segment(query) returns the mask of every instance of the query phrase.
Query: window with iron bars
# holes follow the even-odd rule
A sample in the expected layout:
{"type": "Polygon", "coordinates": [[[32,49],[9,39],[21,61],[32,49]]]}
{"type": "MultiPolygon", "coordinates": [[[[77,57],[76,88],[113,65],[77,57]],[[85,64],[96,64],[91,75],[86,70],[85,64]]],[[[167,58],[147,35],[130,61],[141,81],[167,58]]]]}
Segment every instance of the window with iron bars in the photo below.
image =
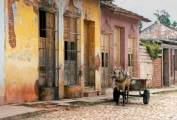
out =
{"type": "Polygon", "coordinates": [[[128,66],[130,75],[133,77],[135,76],[135,71],[136,73],[135,69],[135,65],[137,64],[135,64],[137,59],[136,58],[136,50],[137,52],[136,48],[137,50],[136,46],[137,42],[136,44],[136,39],[132,38],[130,38],[128,42],[128,66]]]}
{"type": "Polygon", "coordinates": [[[64,68],[65,74],[65,86],[69,86],[76,85],[80,84],[80,78],[79,74],[78,67],[80,63],[79,63],[78,59],[80,55],[79,49],[80,39],[79,29],[80,21],[79,17],[71,15],[65,15],[64,18],[64,50],[65,70],[64,68]]]}
{"type": "Polygon", "coordinates": [[[56,58],[57,58],[56,54],[58,50],[58,47],[55,46],[55,37],[56,33],[55,24],[55,13],[50,12],[46,10],[40,9],[39,12],[39,33],[40,37],[39,42],[39,74],[40,80],[43,80],[44,84],[44,86],[49,87],[56,87],[58,84],[58,75],[55,73],[58,73],[58,71],[56,71],[56,66],[57,66],[56,62],[56,58]]]}

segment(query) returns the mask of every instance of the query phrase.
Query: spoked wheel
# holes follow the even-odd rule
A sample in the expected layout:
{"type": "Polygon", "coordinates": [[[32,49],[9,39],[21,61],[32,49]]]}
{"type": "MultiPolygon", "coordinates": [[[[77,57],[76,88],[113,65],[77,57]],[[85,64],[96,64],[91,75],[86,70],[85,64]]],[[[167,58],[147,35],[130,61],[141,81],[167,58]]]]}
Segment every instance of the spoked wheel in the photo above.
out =
{"type": "Polygon", "coordinates": [[[145,89],[144,91],[143,98],[143,103],[145,104],[149,104],[150,97],[150,93],[149,90],[145,89]]]}

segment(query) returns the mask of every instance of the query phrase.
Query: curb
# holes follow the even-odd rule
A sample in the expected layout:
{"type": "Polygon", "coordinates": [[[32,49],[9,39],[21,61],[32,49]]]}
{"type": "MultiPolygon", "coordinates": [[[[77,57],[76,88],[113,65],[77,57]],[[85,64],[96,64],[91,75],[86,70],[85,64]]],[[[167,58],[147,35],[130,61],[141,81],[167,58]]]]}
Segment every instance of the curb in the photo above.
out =
{"type": "MultiPolygon", "coordinates": [[[[57,111],[57,108],[60,107],[79,107],[83,105],[81,104],[82,105],[77,105],[77,103],[75,104],[74,102],[70,102],[69,101],[70,105],[60,105],[56,107],[52,108],[48,108],[48,109],[45,108],[37,111],[24,113],[10,116],[2,118],[0,118],[0,120],[18,120],[33,117],[31,116],[36,116],[51,112],[53,112],[57,111]]],[[[110,100],[103,100],[99,101],[99,100],[95,102],[85,102],[89,104],[89,106],[92,105],[97,104],[101,104],[102,103],[112,101],[110,100]]],[[[79,101],[77,102],[81,102],[83,101],[79,101]]]]}
{"type": "Polygon", "coordinates": [[[173,92],[177,92],[177,89],[173,89],[169,90],[163,90],[159,91],[151,92],[151,94],[155,94],[166,93],[173,92]]]}
{"type": "Polygon", "coordinates": [[[27,118],[31,116],[34,116],[43,114],[49,112],[48,110],[38,110],[40,111],[31,112],[20,114],[7,117],[3,118],[0,118],[0,120],[17,120],[27,118]]]}
{"type": "MultiPolygon", "coordinates": [[[[57,111],[57,107],[54,107],[55,108],[51,108],[47,109],[45,108],[37,111],[25,113],[15,115],[3,118],[0,118],[0,120],[16,120],[28,118],[33,116],[37,116],[43,114],[51,112],[53,112],[57,111]]],[[[91,102],[87,101],[86,101],[89,106],[91,105],[100,104],[105,102],[109,102],[113,100],[111,99],[98,99],[98,101],[91,102]]],[[[82,103],[79,105],[79,102],[83,102],[85,101],[77,101],[73,102],[69,102],[70,105],[59,105],[58,107],[78,107],[82,106],[82,103]],[[78,102],[78,104],[76,103],[78,102]]],[[[158,90],[153,92],[153,91],[149,93],[154,94],[166,93],[173,92],[177,92],[177,88],[173,89],[163,90],[158,90]]]]}

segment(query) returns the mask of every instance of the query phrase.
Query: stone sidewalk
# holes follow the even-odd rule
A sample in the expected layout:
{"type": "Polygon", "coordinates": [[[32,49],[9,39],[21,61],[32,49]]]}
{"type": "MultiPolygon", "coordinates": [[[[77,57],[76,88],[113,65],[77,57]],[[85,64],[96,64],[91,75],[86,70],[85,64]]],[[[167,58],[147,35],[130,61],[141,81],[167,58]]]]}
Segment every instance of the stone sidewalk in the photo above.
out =
{"type": "MultiPolygon", "coordinates": [[[[71,103],[81,103],[85,104],[86,103],[93,104],[105,102],[113,100],[112,99],[112,89],[110,89],[107,91],[107,95],[103,96],[91,97],[87,97],[72,99],[62,99],[58,101],[51,101],[33,102],[21,104],[17,104],[9,105],[0,106],[0,120],[9,120],[21,118],[27,116],[41,114],[47,112],[51,112],[49,111],[55,110],[55,108],[63,106],[68,106],[77,105],[71,103]]],[[[172,86],[172,87],[156,89],[150,89],[151,94],[153,94],[167,92],[177,91],[177,86],[172,86]]]]}
{"type": "Polygon", "coordinates": [[[162,88],[150,89],[151,94],[155,94],[165,92],[170,92],[177,91],[177,85],[172,85],[174,86],[162,88]]]}
{"type": "Polygon", "coordinates": [[[32,108],[19,105],[3,105],[5,106],[0,106],[0,120],[3,119],[1,120],[8,119],[12,119],[16,117],[28,114],[37,112],[42,111],[42,109],[36,108],[32,108]]]}

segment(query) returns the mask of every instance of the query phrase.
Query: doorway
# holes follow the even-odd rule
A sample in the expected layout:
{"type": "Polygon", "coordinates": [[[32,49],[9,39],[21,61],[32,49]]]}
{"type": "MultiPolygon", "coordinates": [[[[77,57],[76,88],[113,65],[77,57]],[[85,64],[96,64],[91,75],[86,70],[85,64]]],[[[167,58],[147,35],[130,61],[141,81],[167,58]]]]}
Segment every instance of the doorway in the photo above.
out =
{"type": "Polygon", "coordinates": [[[95,23],[92,21],[84,20],[84,30],[85,46],[85,53],[84,57],[85,61],[85,87],[92,87],[92,89],[95,89],[95,23]]]}
{"type": "Polygon", "coordinates": [[[120,27],[115,27],[114,32],[114,67],[121,67],[121,61],[120,57],[121,53],[121,31],[122,31],[120,27]]]}
{"type": "Polygon", "coordinates": [[[57,48],[55,44],[56,40],[55,42],[55,14],[44,10],[40,8],[39,13],[39,30],[40,34],[39,45],[39,80],[40,84],[39,93],[39,98],[43,100],[49,100],[58,99],[58,78],[56,73],[58,73],[57,69],[56,58],[57,58],[56,54],[58,49],[57,48]]]}
{"type": "Polygon", "coordinates": [[[103,89],[106,88],[111,87],[112,83],[110,77],[111,79],[110,63],[110,34],[102,34],[101,37],[101,60],[102,58],[101,62],[102,61],[101,65],[102,67],[102,71],[101,75],[102,79],[101,78],[102,82],[101,85],[103,89]]]}
{"type": "Polygon", "coordinates": [[[165,48],[163,50],[163,85],[165,86],[169,86],[169,49],[165,48]]]}
{"type": "Polygon", "coordinates": [[[128,41],[128,71],[130,75],[130,76],[135,77],[135,73],[134,69],[136,61],[136,48],[137,50],[136,43],[136,39],[134,38],[129,38],[128,41]]]}

